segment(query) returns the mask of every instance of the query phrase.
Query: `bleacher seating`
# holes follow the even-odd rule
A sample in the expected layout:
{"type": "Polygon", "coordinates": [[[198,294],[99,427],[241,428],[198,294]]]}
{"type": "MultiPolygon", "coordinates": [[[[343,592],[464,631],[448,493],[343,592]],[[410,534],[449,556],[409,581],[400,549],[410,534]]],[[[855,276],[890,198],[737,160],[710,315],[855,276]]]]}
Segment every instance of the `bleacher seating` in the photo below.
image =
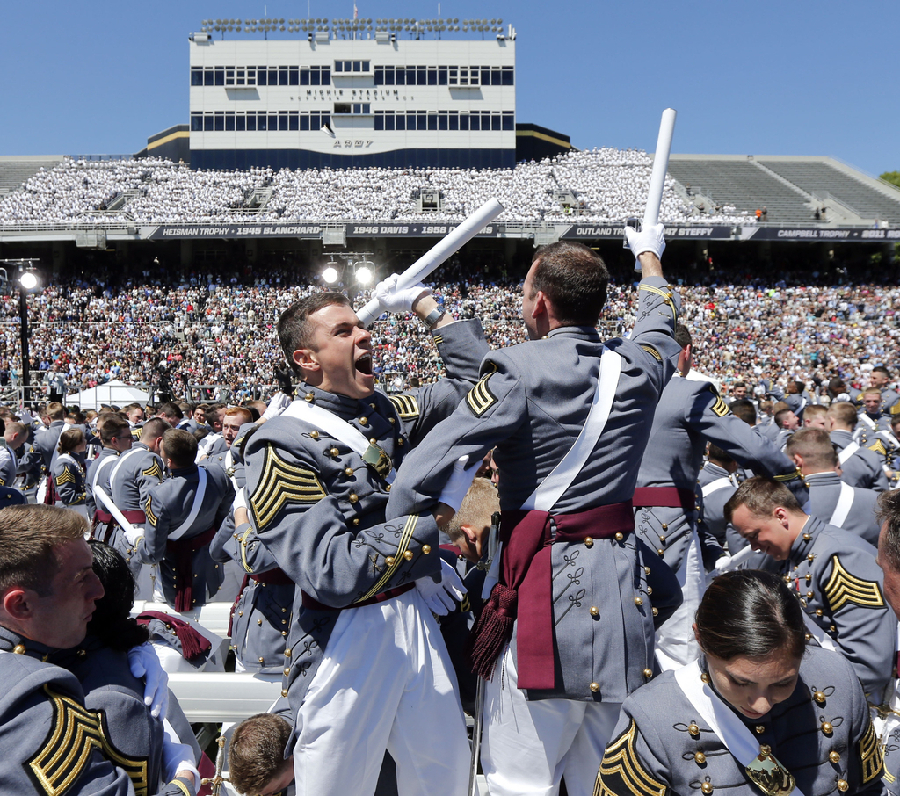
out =
{"type": "Polygon", "coordinates": [[[0,196],[14,191],[36,174],[41,168],[50,169],[62,162],[63,158],[50,156],[42,157],[18,157],[0,156],[0,196]]]}

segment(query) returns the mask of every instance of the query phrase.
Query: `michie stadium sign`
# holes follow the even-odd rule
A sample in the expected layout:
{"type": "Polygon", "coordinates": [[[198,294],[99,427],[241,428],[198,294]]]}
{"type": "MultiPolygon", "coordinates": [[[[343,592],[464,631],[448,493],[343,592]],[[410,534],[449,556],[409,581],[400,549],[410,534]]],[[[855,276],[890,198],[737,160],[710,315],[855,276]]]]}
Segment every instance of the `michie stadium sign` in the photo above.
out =
{"type": "MultiPolygon", "coordinates": [[[[153,228],[145,237],[150,240],[214,238],[221,239],[262,238],[282,238],[321,239],[325,229],[343,229],[346,238],[400,238],[405,237],[443,238],[455,228],[456,224],[390,223],[332,223],[285,224],[273,223],[208,225],[163,225],[153,228]]],[[[900,241],[900,229],[865,228],[793,227],[781,226],[682,225],[665,227],[666,240],[770,241],[821,242],[857,242],[864,243],[900,241]]],[[[483,238],[532,238],[536,232],[554,232],[559,239],[584,240],[623,239],[624,225],[494,223],[485,227],[477,236],[483,238]]]]}

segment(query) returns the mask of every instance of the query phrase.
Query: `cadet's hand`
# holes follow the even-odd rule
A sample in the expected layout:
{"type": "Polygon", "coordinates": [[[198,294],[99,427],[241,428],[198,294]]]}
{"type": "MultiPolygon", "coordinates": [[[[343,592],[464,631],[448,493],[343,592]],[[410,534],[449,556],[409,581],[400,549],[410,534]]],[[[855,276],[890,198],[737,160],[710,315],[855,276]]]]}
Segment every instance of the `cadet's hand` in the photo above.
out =
{"type": "Polygon", "coordinates": [[[375,287],[374,296],[385,311],[393,313],[410,313],[414,304],[423,296],[431,294],[431,289],[420,283],[407,288],[397,289],[398,274],[393,274],[375,287]]]}
{"type": "Polygon", "coordinates": [[[440,616],[446,616],[462,598],[468,592],[455,570],[445,561],[441,559],[441,569],[439,573],[433,576],[426,576],[415,581],[415,587],[431,611],[440,616]]]}
{"type": "Polygon", "coordinates": [[[628,245],[635,257],[637,270],[641,268],[639,260],[640,255],[646,252],[652,252],[660,261],[665,248],[664,225],[660,223],[654,226],[646,228],[639,232],[631,227],[626,227],[625,232],[628,245]]]}
{"type": "Polygon", "coordinates": [[[144,535],[143,530],[139,529],[134,529],[132,530],[123,530],[124,534],[130,546],[134,548],[144,535]]]}
{"type": "Polygon", "coordinates": [[[266,410],[258,422],[261,423],[278,416],[282,414],[291,403],[291,398],[283,392],[278,392],[273,396],[268,405],[266,410]]]}
{"type": "Polygon", "coordinates": [[[136,678],[145,680],[144,699],[145,705],[151,708],[151,716],[156,717],[165,716],[169,698],[168,691],[168,678],[150,642],[146,642],[129,650],[127,654],[129,667],[136,678]]]}
{"type": "Polygon", "coordinates": [[[442,503],[456,511],[458,511],[478,470],[482,464],[482,459],[477,459],[467,466],[467,457],[463,456],[454,463],[453,470],[438,499],[442,503]]]}

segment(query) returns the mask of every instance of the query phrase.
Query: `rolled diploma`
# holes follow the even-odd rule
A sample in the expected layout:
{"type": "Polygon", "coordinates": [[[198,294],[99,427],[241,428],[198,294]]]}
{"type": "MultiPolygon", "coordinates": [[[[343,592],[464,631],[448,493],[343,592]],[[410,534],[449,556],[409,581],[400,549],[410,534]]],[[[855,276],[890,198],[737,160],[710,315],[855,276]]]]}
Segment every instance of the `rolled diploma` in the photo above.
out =
{"type": "MultiPolygon", "coordinates": [[[[397,285],[398,289],[409,287],[424,279],[500,214],[505,209],[497,199],[491,199],[467,218],[464,222],[440,241],[400,275],[397,285]]],[[[365,325],[369,324],[383,312],[377,299],[372,299],[357,313],[359,320],[365,325]]]]}
{"type": "Polygon", "coordinates": [[[643,217],[642,228],[646,229],[657,224],[664,186],[664,181],[670,153],[672,137],[677,113],[674,109],[669,108],[663,111],[661,120],[651,174],[648,197],[643,217]]]}

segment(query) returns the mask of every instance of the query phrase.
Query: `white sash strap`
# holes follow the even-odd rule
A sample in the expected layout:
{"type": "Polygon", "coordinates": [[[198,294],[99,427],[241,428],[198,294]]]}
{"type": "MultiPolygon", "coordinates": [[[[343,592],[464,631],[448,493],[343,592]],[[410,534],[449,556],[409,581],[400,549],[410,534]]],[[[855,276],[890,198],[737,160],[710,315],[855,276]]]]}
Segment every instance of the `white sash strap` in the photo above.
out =
{"type": "Polygon", "coordinates": [[[127,533],[139,533],[140,529],[135,528],[124,516],[114,503],[111,497],[103,488],[99,486],[99,479],[102,470],[118,458],[110,456],[106,458],[95,467],[95,471],[92,483],[92,490],[95,496],[103,506],[113,517],[122,529],[127,533]]]}
{"type": "MultiPolygon", "coordinates": [[[[701,672],[698,660],[674,672],[676,682],[700,716],[742,766],[747,767],[758,755],[760,747],[750,730],[742,723],[738,717],[713,691],[710,686],[701,680],[701,672]]],[[[791,796],[804,796],[796,786],[791,796]]]]}
{"type": "MultiPolygon", "coordinates": [[[[288,407],[282,415],[301,419],[318,428],[346,445],[364,458],[369,446],[368,440],[356,429],[347,422],[333,413],[321,407],[316,406],[304,400],[295,400],[288,407]]],[[[396,476],[396,469],[392,467],[385,479],[388,483],[393,483],[396,476]]]]}
{"type": "Polygon", "coordinates": [[[856,442],[851,442],[838,454],[838,460],[841,465],[845,464],[860,448],[859,444],[856,442]]]}
{"type": "Polygon", "coordinates": [[[522,505],[522,510],[536,510],[549,511],[564,493],[581,470],[594,449],[602,433],[610,414],[622,367],[622,357],[605,346],[599,364],[599,373],[597,387],[589,414],[579,435],[570,449],[554,469],[535,489],[522,505]]]}
{"type": "Polygon", "coordinates": [[[704,498],[708,497],[714,493],[729,486],[733,487],[733,483],[728,476],[724,476],[712,481],[703,487],[702,487],[701,492],[704,498]]]}
{"type": "Polygon", "coordinates": [[[715,568],[716,574],[737,570],[742,568],[748,559],[756,553],[749,544],[728,558],[721,566],[717,561],[715,568]]]}
{"type": "Polygon", "coordinates": [[[185,533],[191,529],[200,511],[207,487],[208,479],[208,473],[204,467],[198,467],[198,471],[199,481],[191,511],[185,521],[173,532],[168,535],[168,541],[176,540],[182,537],[185,533]]]}
{"type": "MultiPolygon", "coordinates": [[[[58,436],[57,442],[53,449],[49,468],[48,472],[53,470],[52,468],[58,459],[59,455],[60,455],[58,451],[59,438],[58,436]]],[[[64,423],[60,430],[60,435],[72,427],[69,423],[64,423]]]]}
{"type": "Polygon", "coordinates": [[[852,507],[854,495],[853,488],[844,482],[841,482],[841,489],[836,507],[828,523],[842,528],[852,507]]]}
{"type": "Polygon", "coordinates": [[[127,451],[123,453],[118,457],[116,465],[110,476],[110,488],[112,488],[112,483],[118,471],[129,456],[143,449],[144,448],[136,448],[132,447],[127,451]]]}

